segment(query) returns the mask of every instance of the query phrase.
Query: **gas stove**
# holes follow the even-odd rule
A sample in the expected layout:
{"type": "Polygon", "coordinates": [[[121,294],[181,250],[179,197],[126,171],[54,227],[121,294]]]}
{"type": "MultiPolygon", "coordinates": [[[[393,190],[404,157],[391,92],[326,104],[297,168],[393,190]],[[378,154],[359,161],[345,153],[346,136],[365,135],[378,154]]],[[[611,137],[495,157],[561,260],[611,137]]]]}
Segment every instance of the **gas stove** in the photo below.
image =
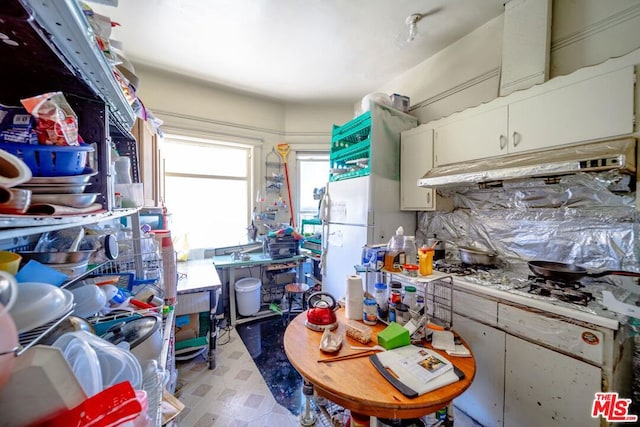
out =
{"type": "Polygon", "coordinates": [[[532,275],[527,266],[511,266],[507,269],[502,266],[470,265],[442,260],[434,262],[434,272],[453,276],[457,284],[462,282],[480,286],[475,289],[500,297],[506,293],[514,296],[513,300],[547,311],[589,321],[595,318],[610,319],[603,324],[610,324],[611,319],[615,322],[622,320],[624,316],[611,309],[603,303],[603,291],[610,291],[617,301],[632,301],[640,298],[635,291],[630,291],[618,283],[620,276],[607,276],[599,278],[584,278],[579,281],[571,282],[550,281],[539,276],[532,275]]]}

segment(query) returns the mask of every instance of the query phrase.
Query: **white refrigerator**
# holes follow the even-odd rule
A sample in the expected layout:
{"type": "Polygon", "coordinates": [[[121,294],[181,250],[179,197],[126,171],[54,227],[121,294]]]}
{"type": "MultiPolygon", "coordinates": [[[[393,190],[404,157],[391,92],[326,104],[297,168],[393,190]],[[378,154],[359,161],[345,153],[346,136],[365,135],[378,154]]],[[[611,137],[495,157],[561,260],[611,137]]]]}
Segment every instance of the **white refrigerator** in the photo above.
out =
{"type": "MultiPolygon", "coordinates": [[[[327,186],[323,238],[322,289],[337,299],[345,297],[347,277],[356,273],[356,266],[361,266],[362,246],[387,242],[401,225],[406,235],[415,235],[416,213],[400,211],[400,133],[417,125],[417,119],[398,110],[372,103],[371,110],[371,140],[369,160],[370,171],[368,175],[342,180],[330,181],[327,186]]],[[[372,294],[375,276],[369,273],[368,277],[362,274],[363,281],[368,289],[372,294]]]]}

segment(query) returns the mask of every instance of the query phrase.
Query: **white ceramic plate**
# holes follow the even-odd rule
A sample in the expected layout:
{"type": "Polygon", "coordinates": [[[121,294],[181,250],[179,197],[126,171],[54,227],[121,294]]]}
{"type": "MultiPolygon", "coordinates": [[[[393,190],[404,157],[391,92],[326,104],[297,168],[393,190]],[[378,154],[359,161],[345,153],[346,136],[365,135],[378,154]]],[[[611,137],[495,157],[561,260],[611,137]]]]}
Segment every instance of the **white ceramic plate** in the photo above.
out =
{"type": "Polygon", "coordinates": [[[73,307],[74,295],[69,291],[46,283],[34,282],[26,282],[18,284],[18,297],[10,311],[10,313],[16,325],[19,334],[44,325],[60,317],[64,314],[70,311],[73,307]]]}

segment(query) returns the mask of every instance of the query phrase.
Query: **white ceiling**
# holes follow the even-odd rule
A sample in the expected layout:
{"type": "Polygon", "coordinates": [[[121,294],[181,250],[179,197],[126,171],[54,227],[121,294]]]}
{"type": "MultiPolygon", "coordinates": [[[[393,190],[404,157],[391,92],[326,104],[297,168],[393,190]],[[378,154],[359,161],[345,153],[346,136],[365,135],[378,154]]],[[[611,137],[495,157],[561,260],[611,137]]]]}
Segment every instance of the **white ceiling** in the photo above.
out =
{"type": "Polygon", "coordinates": [[[142,64],[235,89],[293,102],[354,102],[426,59],[503,12],[503,2],[497,0],[174,0],[119,0],[116,8],[92,2],[91,6],[96,12],[110,17],[122,26],[113,28],[112,38],[121,41],[127,57],[135,64],[142,64]],[[411,43],[407,42],[408,30],[404,20],[413,13],[426,14],[418,24],[418,36],[411,43]]]}

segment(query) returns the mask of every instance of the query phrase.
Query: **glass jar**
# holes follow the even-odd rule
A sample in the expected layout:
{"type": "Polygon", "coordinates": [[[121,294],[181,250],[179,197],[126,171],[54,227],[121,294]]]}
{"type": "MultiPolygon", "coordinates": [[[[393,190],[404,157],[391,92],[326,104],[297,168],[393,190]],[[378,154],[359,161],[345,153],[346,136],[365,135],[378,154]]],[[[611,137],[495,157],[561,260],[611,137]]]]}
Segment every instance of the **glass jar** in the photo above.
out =
{"type": "Polygon", "coordinates": [[[367,325],[375,325],[377,322],[377,303],[375,299],[371,298],[365,298],[363,305],[363,322],[367,325]]]}
{"type": "Polygon", "coordinates": [[[402,300],[403,304],[407,305],[409,309],[414,309],[415,306],[417,301],[416,296],[416,288],[413,286],[405,286],[404,291],[404,296],[402,300]]]}
{"type": "Polygon", "coordinates": [[[399,324],[400,325],[405,325],[410,319],[409,307],[406,304],[402,303],[398,303],[395,307],[395,322],[399,324]]]}
{"type": "Polygon", "coordinates": [[[401,294],[402,290],[402,286],[400,282],[396,281],[391,281],[390,284],[390,290],[389,301],[394,304],[401,303],[402,299],[401,294]]]}
{"type": "Polygon", "coordinates": [[[378,317],[383,320],[387,320],[388,316],[388,302],[387,285],[383,283],[377,283],[374,285],[375,293],[375,298],[377,305],[378,317]]]}

